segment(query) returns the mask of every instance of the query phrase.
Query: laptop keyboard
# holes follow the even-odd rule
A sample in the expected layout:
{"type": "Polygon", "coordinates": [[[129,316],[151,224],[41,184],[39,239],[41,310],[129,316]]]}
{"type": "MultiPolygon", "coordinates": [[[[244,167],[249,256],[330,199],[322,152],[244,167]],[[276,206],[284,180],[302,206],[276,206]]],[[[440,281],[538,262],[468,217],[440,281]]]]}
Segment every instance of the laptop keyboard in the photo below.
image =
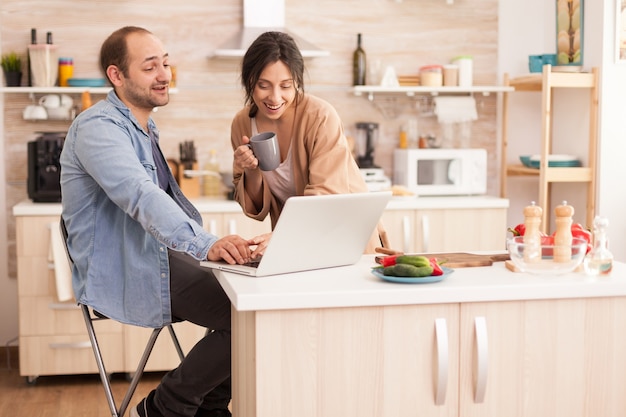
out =
{"type": "Polygon", "coordinates": [[[258,257],[244,264],[243,265],[254,268],[257,268],[260,262],[261,258],[262,257],[258,257]]]}

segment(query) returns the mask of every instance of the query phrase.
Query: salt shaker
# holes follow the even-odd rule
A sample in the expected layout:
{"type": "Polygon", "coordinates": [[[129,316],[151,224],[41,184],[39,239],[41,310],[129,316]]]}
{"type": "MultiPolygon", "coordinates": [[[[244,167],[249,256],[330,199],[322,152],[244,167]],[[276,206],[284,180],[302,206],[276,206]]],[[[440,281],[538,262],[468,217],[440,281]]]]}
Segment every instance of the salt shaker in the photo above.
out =
{"type": "Polygon", "coordinates": [[[571,261],[571,257],[572,251],[571,247],[573,238],[571,230],[572,222],[572,217],[574,213],[574,208],[565,201],[561,202],[563,203],[555,208],[555,215],[556,231],[554,237],[554,245],[553,258],[554,262],[558,262],[563,263],[571,261]]]}
{"type": "Polygon", "coordinates": [[[525,232],[523,237],[524,247],[524,261],[528,263],[539,262],[541,259],[541,234],[539,229],[541,221],[542,212],[542,208],[536,205],[534,201],[530,205],[524,208],[524,218],[525,232]]]}
{"type": "Polygon", "coordinates": [[[613,255],[608,249],[608,241],[607,236],[608,220],[606,217],[596,216],[593,223],[593,230],[594,244],[592,249],[586,256],[584,260],[584,268],[587,275],[595,276],[600,275],[606,275],[610,273],[612,269],[613,255]]]}

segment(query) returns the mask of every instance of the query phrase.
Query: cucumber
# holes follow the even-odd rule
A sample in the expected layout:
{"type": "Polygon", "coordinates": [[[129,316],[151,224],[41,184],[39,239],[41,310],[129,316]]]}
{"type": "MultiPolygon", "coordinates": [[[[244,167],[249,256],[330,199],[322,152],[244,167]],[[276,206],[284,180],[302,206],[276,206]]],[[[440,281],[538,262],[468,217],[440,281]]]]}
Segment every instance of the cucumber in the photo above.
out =
{"type": "Polygon", "coordinates": [[[401,255],[396,258],[396,264],[407,264],[412,265],[418,267],[423,267],[430,266],[430,260],[424,256],[416,255],[401,255]]]}
{"type": "Polygon", "coordinates": [[[383,274],[388,276],[405,277],[424,277],[432,275],[433,271],[433,267],[429,265],[420,267],[408,264],[397,264],[393,266],[383,268],[383,274]]]}

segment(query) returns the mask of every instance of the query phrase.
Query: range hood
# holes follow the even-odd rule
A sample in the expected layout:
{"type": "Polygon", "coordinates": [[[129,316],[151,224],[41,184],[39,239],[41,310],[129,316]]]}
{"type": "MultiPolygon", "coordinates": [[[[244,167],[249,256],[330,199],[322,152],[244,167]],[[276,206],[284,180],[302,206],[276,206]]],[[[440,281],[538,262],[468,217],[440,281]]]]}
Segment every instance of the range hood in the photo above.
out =
{"type": "Polygon", "coordinates": [[[244,28],[214,51],[214,57],[242,57],[251,43],[262,33],[268,31],[276,31],[285,32],[294,38],[300,50],[303,57],[317,57],[328,56],[329,52],[320,49],[311,43],[299,37],[285,28],[285,0],[243,0],[243,14],[244,28]]]}

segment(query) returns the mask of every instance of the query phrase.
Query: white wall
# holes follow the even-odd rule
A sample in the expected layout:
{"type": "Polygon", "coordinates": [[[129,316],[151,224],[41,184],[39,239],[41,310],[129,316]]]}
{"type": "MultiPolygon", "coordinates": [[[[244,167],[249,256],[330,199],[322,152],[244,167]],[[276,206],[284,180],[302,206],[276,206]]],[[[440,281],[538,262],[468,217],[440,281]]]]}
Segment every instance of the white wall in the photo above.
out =
{"type": "MultiPolygon", "coordinates": [[[[626,261],[626,217],[622,214],[626,206],[626,194],[621,179],[626,177],[626,164],[623,157],[626,153],[625,129],[626,117],[626,64],[615,64],[615,54],[616,0],[591,1],[587,0],[584,12],[584,68],[598,67],[600,71],[600,89],[598,197],[596,203],[596,213],[608,217],[610,223],[609,236],[611,249],[617,260],[626,261]]],[[[527,58],[529,54],[553,53],[555,49],[555,2],[540,0],[528,0],[524,2],[501,1],[499,5],[499,44],[498,57],[500,73],[514,76],[528,73],[527,58]]],[[[510,102],[509,135],[509,160],[513,161],[518,155],[529,154],[529,150],[538,150],[541,126],[539,95],[531,93],[514,94],[510,102]]],[[[555,97],[555,120],[571,124],[573,138],[582,131],[583,138],[574,140],[566,146],[572,146],[573,152],[584,160],[586,156],[584,139],[585,127],[580,125],[587,117],[584,106],[576,106],[588,97],[582,92],[580,97],[555,97]]],[[[531,201],[537,198],[538,192],[535,179],[523,179],[515,178],[509,180],[509,196],[511,203],[508,220],[512,226],[523,221],[522,209],[531,201]]],[[[571,185],[565,185],[569,200],[576,210],[575,220],[584,224],[585,193],[580,193],[571,185]]]]}

